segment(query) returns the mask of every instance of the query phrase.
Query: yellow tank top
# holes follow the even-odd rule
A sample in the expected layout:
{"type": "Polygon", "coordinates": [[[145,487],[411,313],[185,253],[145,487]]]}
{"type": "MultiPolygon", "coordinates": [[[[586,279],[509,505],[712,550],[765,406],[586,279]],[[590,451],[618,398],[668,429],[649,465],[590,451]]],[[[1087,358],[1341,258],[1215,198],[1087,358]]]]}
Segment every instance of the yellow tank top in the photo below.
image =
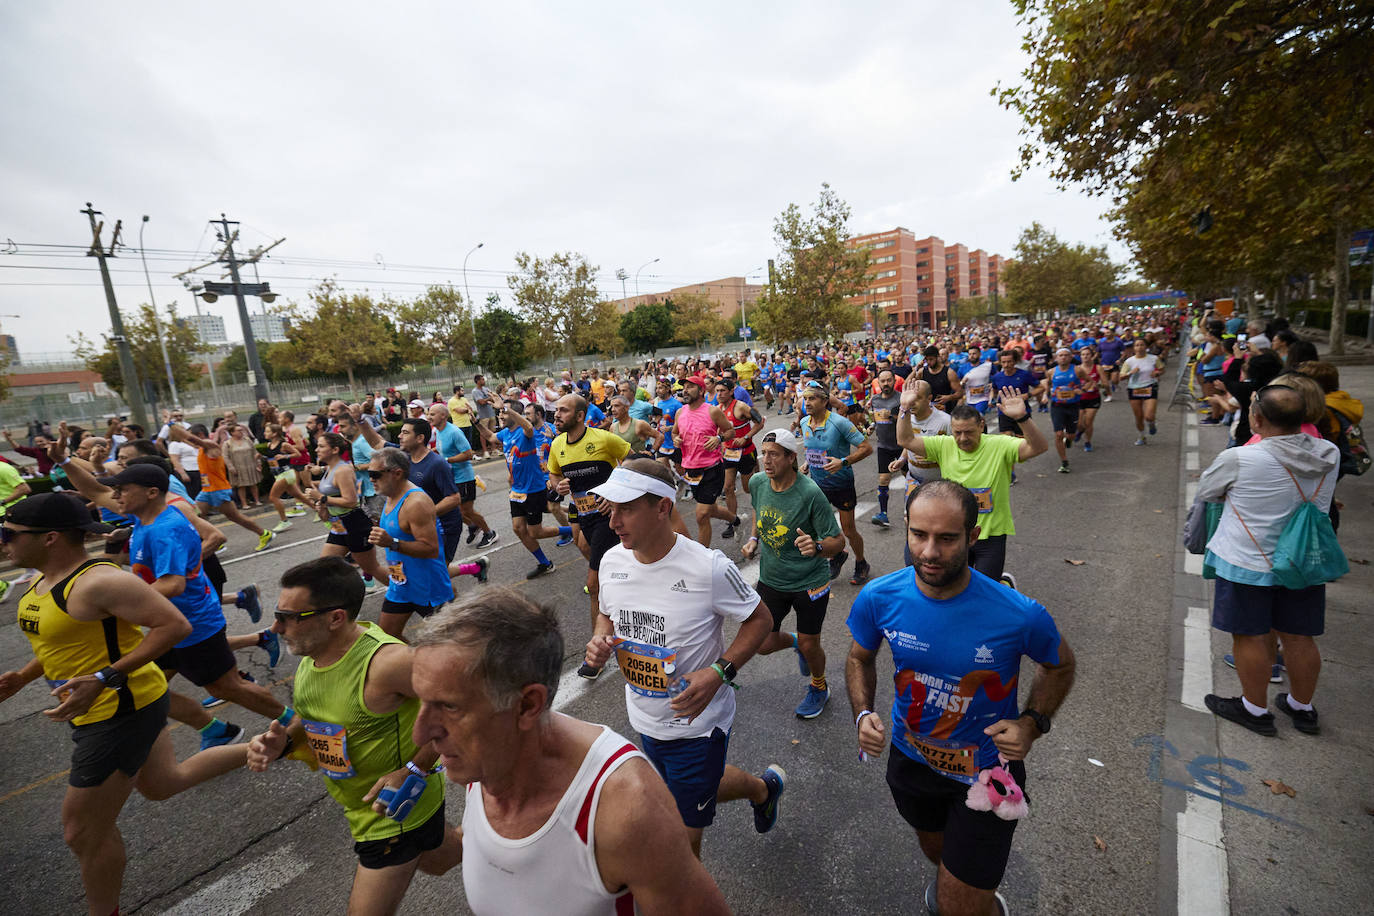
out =
{"type": "MultiPolygon", "coordinates": [[[[77,579],[97,564],[120,568],[111,561],[97,559],[84,562],[70,575],[41,594],[38,589],[45,579],[37,578],[19,601],[18,623],[43,667],[44,677],[53,688],[72,678],[97,672],[135,649],[143,639],[142,630],[127,621],[114,617],[91,621],[76,620],[66,612],[67,600],[77,579]]],[[[73,720],[73,725],[84,725],[102,721],[140,709],[161,697],[167,690],[166,678],[156,664],[149,662],[129,675],[126,686],[117,691],[103,690],[87,712],[73,720]]]]}

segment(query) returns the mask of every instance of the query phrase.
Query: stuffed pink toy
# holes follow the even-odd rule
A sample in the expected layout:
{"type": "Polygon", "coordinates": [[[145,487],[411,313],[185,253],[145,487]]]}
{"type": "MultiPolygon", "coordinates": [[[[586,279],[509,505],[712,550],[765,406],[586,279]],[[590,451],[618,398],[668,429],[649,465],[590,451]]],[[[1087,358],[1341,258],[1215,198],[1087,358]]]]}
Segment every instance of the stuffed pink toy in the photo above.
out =
{"type": "Polygon", "coordinates": [[[999,765],[979,771],[977,782],[969,787],[966,802],[967,807],[976,811],[990,811],[1000,818],[1006,820],[1013,820],[1025,817],[1029,810],[1023,791],[1005,766],[1007,759],[999,753],[999,765]]]}

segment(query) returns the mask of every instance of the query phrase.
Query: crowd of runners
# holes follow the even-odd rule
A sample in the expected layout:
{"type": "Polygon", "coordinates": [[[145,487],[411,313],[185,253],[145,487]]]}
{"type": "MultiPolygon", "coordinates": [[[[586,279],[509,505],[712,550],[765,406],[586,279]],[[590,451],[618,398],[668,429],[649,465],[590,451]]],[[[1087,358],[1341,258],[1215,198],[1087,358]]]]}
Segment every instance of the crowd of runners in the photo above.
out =
{"type": "Polygon", "coordinates": [[[1095,415],[1125,400],[1143,447],[1157,435],[1156,413],[1164,371],[1198,344],[1201,393],[1220,422],[1230,407],[1213,385],[1211,327],[1189,311],[1167,307],[1040,323],[880,336],[852,342],[583,370],[444,393],[380,392],[303,419],[263,401],[245,424],[230,412],[210,430],[172,411],[154,436],[114,425],[99,439],[62,427],[28,445],[66,492],[13,496],[1,532],[11,560],[30,574],[17,613],[35,660],[0,677],[0,701],[42,677],[58,703],[46,716],[72,725],[75,746],[62,818],[93,916],[117,913],[126,853],[115,820],[131,791],[163,799],[240,766],[266,772],[293,758],[317,770],[346,815],[358,858],[349,912],[394,913],[416,870],[439,875],[459,864],[475,913],[628,913],[725,912],[728,906],[698,856],[721,802],[748,801],[759,834],[776,824],[787,775],[774,763],[752,771],[727,763],[739,672],[757,654],[792,652],[803,680],[797,718],[820,717],[831,696],[821,638],[835,578],[863,587],[845,615],[852,642],[844,672],[857,737],[843,752],[887,757],[893,801],[937,871],[923,899],[932,914],[1006,913],[999,887],[1024,799],[1027,755],[1072,687],[1075,657],[1045,606],[1020,592],[1006,563],[1016,466],[1054,448],[1061,474],[1092,460],[1095,415]],[[487,582],[487,558],[458,556],[464,543],[479,554],[499,539],[501,523],[476,511],[477,494],[501,472],[473,466],[486,456],[503,456],[512,535],[531,556],[527,580],[584,563],[589,628],[564,634],[550,603],[487,582]],[[229,589],[216,513],[256,534],[258,551],[299,521],[328,526],[319,556],[285,571],[270,626],[230,635],[225,605],[262,620],[256,582],[229,589]],[[579,675],[595,681],[615,658],[637,742],[551,710],[568,642],[587,642],[579,675]],[[877,483],[872,526],[904,530],[906,567],[875,571],[866,555],[856,496],[877,483]],[[238,669],[235,652],[263,652],[275,666],[284,644],[300,661],[289,706],[238,669]],[[164,726],[169,716],[200,731],[201,752],[177,762],[164,726]],[[265,718],[256,735],[208,711],[226,702],[265,718]],[[896,664],[895,694],[879,696],[875,661],[885,642],[896,664]],[[743,559],[759,564],[756,585],[711,541],[739,538],[743,559]],[[244,515],[264,488],[278,521],[266,530],[244,515]],[[464,791],[461,829],[446,821],[445,795],[464,791]],[[1016,679],[1023,654],[1037,664],[1022,704],[1016,679]],[[211,694],[203,703],[176,691],[177,674],[211,694]],[[385,592],[374,624],[359,617],[366,597],[385,592]],[[253,481],[240,441],[260,455],[253,481]],[[105,545],[92,557],[85,541],[96,532],[105,545]]]}

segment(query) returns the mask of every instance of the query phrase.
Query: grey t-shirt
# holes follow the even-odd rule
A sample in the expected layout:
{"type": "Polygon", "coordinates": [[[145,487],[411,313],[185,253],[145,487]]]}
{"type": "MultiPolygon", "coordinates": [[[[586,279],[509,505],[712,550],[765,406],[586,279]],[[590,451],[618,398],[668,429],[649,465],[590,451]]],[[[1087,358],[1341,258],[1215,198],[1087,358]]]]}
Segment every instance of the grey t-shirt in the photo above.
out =
{"type": "Polygon", "coordinates": [[[900,396],[896,391],[889,397],[883,397],[880,393],[871,397],[870,404],[875,426],[874,426],[878,447],[886,451],[895,452],[899,450],[896,437],[896,424],[900,407],[900,396]]]}
{"type": "Polygon", "coordinates": [[[495,410],[494,406],[496,395],[491,389],[484,386],[475,388],[471,391],[471,396],[474,402],[477,402],[477,419],[495,418],[495,410]],[[483,399],[490,399],[491,403],[483,404],[479,402],[483,399]]]}

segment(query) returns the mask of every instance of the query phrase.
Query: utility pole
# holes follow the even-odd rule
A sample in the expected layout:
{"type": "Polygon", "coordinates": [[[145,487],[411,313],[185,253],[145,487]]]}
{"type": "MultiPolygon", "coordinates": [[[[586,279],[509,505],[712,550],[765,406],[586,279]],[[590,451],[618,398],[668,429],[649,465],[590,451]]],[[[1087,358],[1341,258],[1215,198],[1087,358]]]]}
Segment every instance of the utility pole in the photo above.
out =
{"type": "Polygon", "coordinates": [[[114,256],[113,251],[118,244],[122,221],[116,221],[109,250],[104,249],[101,239],[103,221],[98,223],[96,219],[101,213],[88,202],[85,210],[78,211],[88,216],[93,237],[92,246],[87,255],[97,257],[112,324],[113,338],[117,348],[125,399],[129,406],[134,423],[149,429],[148,417],[130,346],[125,334],[121,316],[118,309],[106,259],[114,256]]]}
{"type": "Polygon", "coordinates": [[[244,339],[245,354],[249,370],[254,375],[254,389],[255,399],[269,399],[268,385],[259,358],[239,274],[239,264],[233,250],[233,241],[237,234],[237,229],[231,232],[229,226],[239,226],[238,221],[228,221],[222,212],[220,221],[210,221],[221,226],[221,237],[225,245],[224,251],[219,260],[228,266],[244,339]]]}
{"type": "Polygon", "coordinates": [[[157,312],[157,307],[146,262],[146,254],[143,242],[143,232],[150,218],[146,213],[142,218],[139,236],[139,250],[150,298],[150,305],[153,311],[154,321],[162,356],[170,393],[172,406],[180,406],[180,399],[171,366],[165,339],[157,312]]]}

